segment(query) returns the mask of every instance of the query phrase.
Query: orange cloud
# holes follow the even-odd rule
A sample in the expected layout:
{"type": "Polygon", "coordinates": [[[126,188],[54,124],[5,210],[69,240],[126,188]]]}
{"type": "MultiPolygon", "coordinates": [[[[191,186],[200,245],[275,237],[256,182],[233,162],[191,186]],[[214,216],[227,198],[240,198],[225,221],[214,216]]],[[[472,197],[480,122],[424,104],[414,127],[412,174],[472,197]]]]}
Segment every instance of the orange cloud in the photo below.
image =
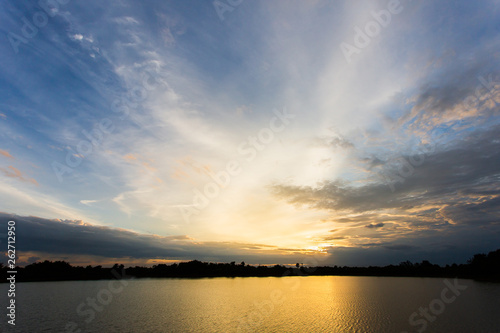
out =
{"type": "Polygon", "coordinates": [[[14,157],[7,151],[0,149],[0,155],[2,155],[8,158],[10,158],[14,159],[14,157]]]}
{"type": "Polygon", "coordinates": [[[145,162],[143,162],[142,165],[148,170],[153,172],[156,171],[156,168],[155,168],[151,166],[150,165],[149,163],[145,162]]]}
{"type": "Polygon", "coordinates": [[[137,160],[137,158],[132,154],[128,154],[123,157],[123,158],[127,160],[137,160]]]}
{"type": "Polygon", "coordinates": [[[38,186],[38,182],[34,179],[33,178],[29,179],[24,177],[20,170],[12,166],[7,167],[11,170],[9,170],[4,168],[0,168],[1,171],[8,177],[12,178],[16,178],[24,182],[29,182],[34,184],[38,186]]]}

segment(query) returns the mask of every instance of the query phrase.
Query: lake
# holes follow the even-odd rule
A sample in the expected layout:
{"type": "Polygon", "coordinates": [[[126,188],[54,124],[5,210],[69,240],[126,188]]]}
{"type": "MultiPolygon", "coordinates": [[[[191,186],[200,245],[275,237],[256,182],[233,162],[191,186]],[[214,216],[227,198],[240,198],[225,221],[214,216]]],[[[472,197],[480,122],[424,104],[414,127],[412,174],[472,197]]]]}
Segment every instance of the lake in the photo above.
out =
{"type": "Polygon", "coordinates": [[[7,284],[0,284],[2,316],[0,332],[200,332],[420,332],[500,332],[500,284],[462,280],[434,278],[351,277],[341,276],[314,276],[310,277],[220,278],[184,279],[151,279],[18,283],[16,297],[16,327],[6,323],[7,284]]]}

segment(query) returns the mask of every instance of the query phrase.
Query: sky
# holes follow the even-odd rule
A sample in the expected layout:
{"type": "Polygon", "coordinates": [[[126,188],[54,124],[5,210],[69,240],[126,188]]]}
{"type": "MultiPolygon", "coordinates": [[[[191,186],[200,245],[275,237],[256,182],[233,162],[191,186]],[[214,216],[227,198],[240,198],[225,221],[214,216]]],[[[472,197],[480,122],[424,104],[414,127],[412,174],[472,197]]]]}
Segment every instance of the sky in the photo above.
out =
{"type": "Polygon", "coordinates": [[[84,1],[68,0],[8,1],[0,3],[0,212],[2,260],[6,262],[7,221],[15,220],[18,263],[26,264],[42,260],[65,260],[77,265],[118,263],[148,265],[197,259],[215,262],[244,261],[249,264],[384,265],[426,260],[440,264],[463,263],[474,254],[498,249],[500,241],[500,1],[244,1],[84,1]]]}

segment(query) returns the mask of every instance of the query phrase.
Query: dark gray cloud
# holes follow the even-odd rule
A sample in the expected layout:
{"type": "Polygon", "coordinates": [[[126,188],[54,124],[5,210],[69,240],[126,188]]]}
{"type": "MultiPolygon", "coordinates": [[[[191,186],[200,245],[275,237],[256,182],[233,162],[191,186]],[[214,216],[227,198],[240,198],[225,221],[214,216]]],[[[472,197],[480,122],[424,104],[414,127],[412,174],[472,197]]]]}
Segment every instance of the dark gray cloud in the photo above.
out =
{"type": "Polygon", "coordinates": [[[398,122],[400,126],[407,126],[415,130],[436,131],[443,124],[452,125],[460,128],[465,124],[474,125],[483,124],[489,121],[489,116],[498,115],[498,105],[492,107],[491,101],[496,99],[498,103],[500,79],[500,67],[497,61],[493,60],[490,52],[496,52],[496,46],[489,45],[479,52],[468,62],[461,62],[449,61],[440,64],[441,70],[433,75],[424,77],[426,81],[421,83],[415,96],[406,96],[413,101],[398,122]],[[471,112],[476,108],[478,112],[471,112]],[[453,119],[452,124],[449,122],[453,119]]]}
{"type": "Polygon", "coordinates": [[[427,259],[433,263],[439,263],[443,264],[452,262],[465,263],[467,259],[471,257],[474,253],[471,249],[458,249],[456,248],[452,251],[442,251],[437,252],[418,247],[413,247],[405,249],[393,249],[398,245],[377,246],[375,243],[372,247],[337,247],[329,249],[330,257],[326,264],[330,265],[347,266],[355,266],[384,265],[397,264],[404,261],[409,260],[413,262],[420,262],[427,259]]]}
{"type": "MultiPolygon", "coordinates": [[[[264,264],[293,262],[302,252],[298,249],[279,249],[274,246],[258,244],[251,244],[231,242],[204,242],[196,241],[185,235],[164,236],[141,234],[128,230],[88,224],[77,220],[69,220],[47,219],[39,217],[0,213],[0,232],[0,243],[5,245],[7,226],[7,222],[13,219],[16,223],[16,249],[19,256],[25,253],[34,253],[49,254],[55,257],[65,258],[71,262],[71,258],[75,256],[83,256],[107,258],[121,258],[125,260],[136,259],[142,260],[155,259],[224,261],[243,260],[249,263],[260,263],[264,264]]],[[[26,258],[26,263],[44,259],[42,255],[26,258]]]]}
{"type": "Polygon", "coordinates": [[[329,136],[325,136],[317,138],[315,138],[312,142],[313,146],[318,146],[332,148],[334,149],[341,148],[345,149],[354,148],[354,144],[344,136],[339,134],[334,134],[336,135],[329,136]]]}
{"type": "Polygon", "coordinates": [[[449,205],[442,210],[443,216],[448,217],[456,222],[465,223],[473,225],[493,224],[500,225],[500,197],[495,197],[492,199],[484,199],[478,203],[474,202],[449,205]]]}
{"type": "Polygon", "coordinates": [[[474,94],[474,87],[481,83],[475,78],[477,71],[473,70],[470,70],[466,73],[461,73],[460,75],[454,74],[444,76],[442,77],[450,81],[443,85],[442,81],[435,84],[430,83],[423,86],[418,99],[415,105],[415,108],[429,112],[442,112],[445,110],[452,108],[458,104],[463,102],[465,97],[474,94]]]}
{"type": "Polygon", "coordinates": [[[382,160],[377,157],[372,157],[370,158],[364,158],[362,159],[363,161],[368,163],[368,169],[370,170],[375,167],[382,166],[386,163],[386,162],[382,160]]]}
{"type": "MultiPolygon", "coordinates": [[[[22,265],[46,259],[74,262],[98,262],[107,258],[121,263],[134,262],[142,265],[147,259],[158,259],[219,261],[244,261],[251,264],[292,264],[296,262],[318,265],[357,265],[361,266],[393,264],[408,260],[414,261],[429,260],[433,262],[443,264],[455,262],[463,262],[477,252],[488,252],[500,237],[500,230],[488,232],[486,237],[482,237],[482,246],[468,242],[468,237],[478,240],[484,231],[463,229],[445,241],[438,241],[424,233],[419,235],[411,234],[403,242],[392,236],[391,224],[385,224],[383,229],[378,229],[382,234],[376,237],[369,237],[342,235],[327,237],[323,240],[360,240],[359,245],[351,247],[340,246],[327,248],[327,254],[320,255],[291,248],[280,248],[268,245],[227,242],[200,242],[183,235],[169,236],[145,235],[121,229],[86,224],[81,221],[49,219],[31,216],[20,216],[12,214],[0,213],[0,230],[7,230],[6,225],[9,220],[16,220],[16,241],[18,257],[26,255],[20,263],[22,265]],[[465,248],[462,244],[469,244],[465,248]]],[[[0,233],[0,246],[5,243],[6,233],[0,233]]],[[[439,237],[444,236],[437,229],[431,235],[439,237]]],[[[336,229],[330,233],[344,233],[345,229],[336,229]]],[[[0,255],[0,262],[6,262],[6,256],[0,255]]],[[[357,229],[366,229],[361,226],[357,229]]]]}
{"type": "Polygon", "coordinates": [[[384,226],[384,223],[380,222],[381,223],[373,224],[369,224],[364,227],[368,228],[380,228],[384,226]]]}
{"type": "MultiPolygon", "coordinates": [[[[474,215],[475,223],[492,223],[500,218],[499,202],[496,196],[500,194],[500,139],[500,127],[481,133],[476,132],[446,149],[424,156],[420,165],[412,167],[411,172],[396,164],[387,164],[381,174],[385,175],[380,180],[362,185],[354,185],[345,181],[329,181],[317,187],[276,184],[271,187],[275,195],[293,204],[304,205],[312,208],[359,213],[389,209],[401,209],[406,210],[425,205],[438,203],[456,208],[447,211],[460,222],[465,222],[474,215]],[[483,199],[470,201],[469,198],[481,195],[483,199]],[[391,190],[391,183],[395,191],[391,190]]],[[[402,156],[403,160],[410,161],[412,156],[402,156]]],[[[337,222],[344,222],[341,218],[337,222]]],[[[346,222],[351,221],[347,217],[346,222]]]]}
{"type": "Polygon", "coordinates": [[[382,246],[385,248],[391,250],[402,251],[406,250],[415,249],[416,247],[414,246],[402,244],[395,244],[393,245],[388,245],[382,246]]]}
{"type": "Polygon", "coordinates": [[[341,137],[336,137],[329,140],[328,139],[328,144],[333,147],[336,148],[338,147],[343,148],[354,148],[354,144],[345,138],[341,137]]]}

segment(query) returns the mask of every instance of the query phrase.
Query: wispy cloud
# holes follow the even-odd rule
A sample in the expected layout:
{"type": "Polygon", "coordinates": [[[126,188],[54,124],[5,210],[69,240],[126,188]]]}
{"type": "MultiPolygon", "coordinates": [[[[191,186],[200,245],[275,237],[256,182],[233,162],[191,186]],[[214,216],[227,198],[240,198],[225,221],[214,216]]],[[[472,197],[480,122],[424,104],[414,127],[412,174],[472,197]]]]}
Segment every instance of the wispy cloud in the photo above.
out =
{"type": "Polygon", "coordinates": [[[23,175],[21,171],[16,168],[12,166],[8,166],[8,168],[0,168],[0,169],[4,174],[7,177],[17,179],[23,182],[27,182],[31,183],[35,185],[38,185],[38,183],[35,179],[31,178],[27,178],[23,175]]]}
{"type": "Polygon", "coordinates": [[[0,155],[1,155],[8,158],[14,159],[14,158],[8,151],[4,150],[1,150],[0,148],[0,155]]]}
{"type": "Polygon", "coordinates": [[[90,206],[90,205],[99,201],[96,200],[80,200],[80,203],[86,205],[90,206]]]}

